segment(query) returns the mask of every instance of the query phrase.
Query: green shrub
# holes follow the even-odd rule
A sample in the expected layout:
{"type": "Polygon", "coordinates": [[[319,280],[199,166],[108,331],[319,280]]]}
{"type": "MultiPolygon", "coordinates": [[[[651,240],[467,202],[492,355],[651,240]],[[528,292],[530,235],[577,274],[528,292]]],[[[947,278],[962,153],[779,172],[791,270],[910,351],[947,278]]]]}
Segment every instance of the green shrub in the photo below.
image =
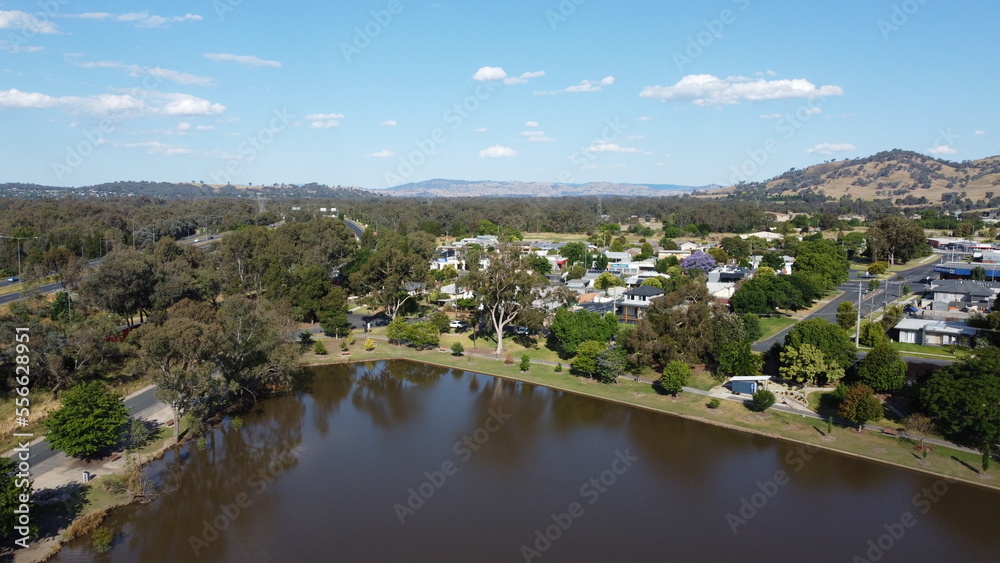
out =
{"type": "Polygon", "coordinates": [[[563,367],[560,361],[556,366],[554,370],[556,373],[560,373],[563,371],[563,367]]]}
{"type": "Polygon", "coordinates": [[[374,350],[375,346],[376,346],[374,340],[373,340],[369,338],[365,340],[364,347],[366,351],[370,351],[374,350]]]}
{"type": "Polygon", "coordinates": [[[531,362],[529,356],[525,353],[521,358],[519,365],[520,371],[525,372],[529,371],[531,362]]]}
{"type": "Polygon", "coordinates": [[[464,347],[461,342],[454,342],[451,347],[452,354],[456,356],[461,356],[464,352],[464,347]]]}
{"type": "Polygon", "coordinates": [[[775,404],[776,400],[775,396],[771,391],[761,388],[754,393],[750,407],[754,412],[764,412],[775,404]]]}
{"type": "Polygon", "coordinates": [[[105,554],[111,551],[113,538],[113,534],[109,528],[103,526],[96,529],[91,535],[92,541],[92,546],[95,551],[100,554],[105,554]]]}
{"type": "Polygon", "coordinates": [[[718,409],[721,404],[721,403],[720,399],[716,398],[711,398],[708,402],[707,404],[708,408],[713,409],[718,409]]]}
{"type": "Polygon", "coordinates": [[[313,348],[314,353],[318,355],[326,355],[328,352],[324,344],[320,341],[315,341],[313,348]]]}

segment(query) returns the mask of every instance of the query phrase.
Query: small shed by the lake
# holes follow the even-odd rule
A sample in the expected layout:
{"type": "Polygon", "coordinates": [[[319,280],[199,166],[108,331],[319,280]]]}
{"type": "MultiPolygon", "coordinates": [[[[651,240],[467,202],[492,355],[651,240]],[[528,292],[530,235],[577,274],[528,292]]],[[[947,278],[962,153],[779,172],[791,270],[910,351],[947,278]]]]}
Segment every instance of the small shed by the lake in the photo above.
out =
{"type": "Polygon", "coordinates": [[[766,388],[766,382],[770,381],[771,376],[762,375],[758,376],[736,376],[730,378],[731,389],[733,393],[748,394],[752,395],[761,387],[766,388]]]}

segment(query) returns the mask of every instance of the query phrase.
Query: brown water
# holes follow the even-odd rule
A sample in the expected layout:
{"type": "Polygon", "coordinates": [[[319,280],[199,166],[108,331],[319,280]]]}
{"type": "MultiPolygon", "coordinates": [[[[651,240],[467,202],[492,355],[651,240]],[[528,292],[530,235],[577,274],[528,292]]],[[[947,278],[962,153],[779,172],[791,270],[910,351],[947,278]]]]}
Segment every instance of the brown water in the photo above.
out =
{"type": "Polygon", "coordinates": [[[1000,554],[1000,494],[833,454],[809,451],[791,444],[487,376],[407,362],[328,366],[315,371],[309,391],[263,403],[239,431],[228,426],[215,432],[205,451],[189,446],[149,468],[168,493],[149,504],[118,510],[107,523],[117,534],[111,554],[96,556],[86,538],[67,546],[55,561],[569,561],[998,561],[1000,554]]]}

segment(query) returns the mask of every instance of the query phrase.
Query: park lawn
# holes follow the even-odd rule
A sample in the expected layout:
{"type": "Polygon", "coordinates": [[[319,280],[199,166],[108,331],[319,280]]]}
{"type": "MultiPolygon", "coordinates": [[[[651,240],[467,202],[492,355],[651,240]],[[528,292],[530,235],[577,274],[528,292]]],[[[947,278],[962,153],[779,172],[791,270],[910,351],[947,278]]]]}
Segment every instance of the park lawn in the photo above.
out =
{"type": "MultiPolygon", "coordinates": [[[[968,351],[960,348],[955,349],[943,347],[920,345],[909,343],[903,343],[892,341],[890,343],[891,347],[899,351],[901,355],[915,357],[934,357],[932,356],[957,360],[960,360],[968,356],[968,351]]],[[[872,348],[864,347],[860,347],[859,350],[870,351],[872,348]]]]}
{"type": "Polygon", "coordinates": [[[760,317],[760,324],[763,334],[760,340],[765,340],[777,334],[786,328],[796,323],[796,319],[791,317],[779,316],[772,317],[760,317]]]}
{"type": "Polygon", "coordinates": [[[710,373],[701,369],[695,369],[687,382],[686,386],[700,390],[707,391],[721,384],[710,373]]]}
{"type": "MultiPolygon", "coordinates": [[[[831,436],[825,436],[826,424],[822,421],[779,412],[753,413],[740,403],[724,399],[718,409],[707,409],[708,397],[683,392],[676,398],[657,393],[649,383],[621,380],[615,385],[604,385],[590,379],[574,376],[566,372],[556,374],[552,366],[534,364],[529,372],[522,373],[516,365],[507,365],[498,360],[466,356],[458,357],[437,350],[421,351],[380,342],[373,352],[352,353],[361,361],[373,361],[387,359],[405,359],[518,380],[567,392],[571,392],[651,410],[819,447],[912,469],[938,474],[993,488],[1000,488],[1000,481],[987,481],[980,477],[981,473],[973,468],[979,466],[981,455],[938,446],[925,462],[915,455],[911,440],[835,427],[831,436]]],[[[306,364],[336,363],[352,361],[339,357],[320,358],[306,353],[302,359],[306,364]]]]}

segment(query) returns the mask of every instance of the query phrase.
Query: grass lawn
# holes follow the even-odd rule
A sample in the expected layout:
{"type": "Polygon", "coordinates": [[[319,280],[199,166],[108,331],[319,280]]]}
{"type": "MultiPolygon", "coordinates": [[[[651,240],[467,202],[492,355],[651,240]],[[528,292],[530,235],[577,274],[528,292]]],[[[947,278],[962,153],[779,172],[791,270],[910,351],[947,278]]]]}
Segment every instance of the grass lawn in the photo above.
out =
{"type": "MultiPolygon", "coordinates": [[[[892,341],[890,345],[904,356],[919,357],[934,357],[961,360],[967,357],[969,353],[967,349],[920,345],[909,343],[903,343],[892,341]]],[[[863,346],[858,349],[866,352],[872,349],[863,346]]]]}
{"type": "Polygon", "coordinates": [[[791,317],[778,316],[774,317],[760,317],[760,324],[763,334],[760,340],[768,339],[791,325],[795,324],[796,320],[791,317]]]}
{"type": "MultiPolygon", "coordinates": [[[[838,427],[834,429],[832,436],[825,436],[815,430],[825,431],[826,425],[822,421],[779,412],[753,413],[741,404],[724,400],[718,409],[707,409],[707,397],[683,392],[676,398],[659,394],[647,383],[622,380],[616,385],[605,385],[566,373],[555,373],[552,366],[535,364],[528,372],[522,373],[516,365],[505,365],[502,361],[468,356],[457,357],[437,350],[419,351],[379,341],[375,350],[367,352],[358,346],[349,359],[336,355],[321,358],[308,353],[301,358],[307,364],[333,363],[390,359],[408,359],[458,369],[508,378],[651,410],[662,412],[790,441],[810,444],[823,448],[892,464],[901,467],[943,475],[994,488],[1000,487],[1000,481],[984,480],[973,467],[979,467],[980,455],[937,446],[925,462],[914,454],[913,445],[909,440],[890,437],[838,427]]],[[[698,378],[692,378],[692,384],[698,384],[698,378]]]]}

